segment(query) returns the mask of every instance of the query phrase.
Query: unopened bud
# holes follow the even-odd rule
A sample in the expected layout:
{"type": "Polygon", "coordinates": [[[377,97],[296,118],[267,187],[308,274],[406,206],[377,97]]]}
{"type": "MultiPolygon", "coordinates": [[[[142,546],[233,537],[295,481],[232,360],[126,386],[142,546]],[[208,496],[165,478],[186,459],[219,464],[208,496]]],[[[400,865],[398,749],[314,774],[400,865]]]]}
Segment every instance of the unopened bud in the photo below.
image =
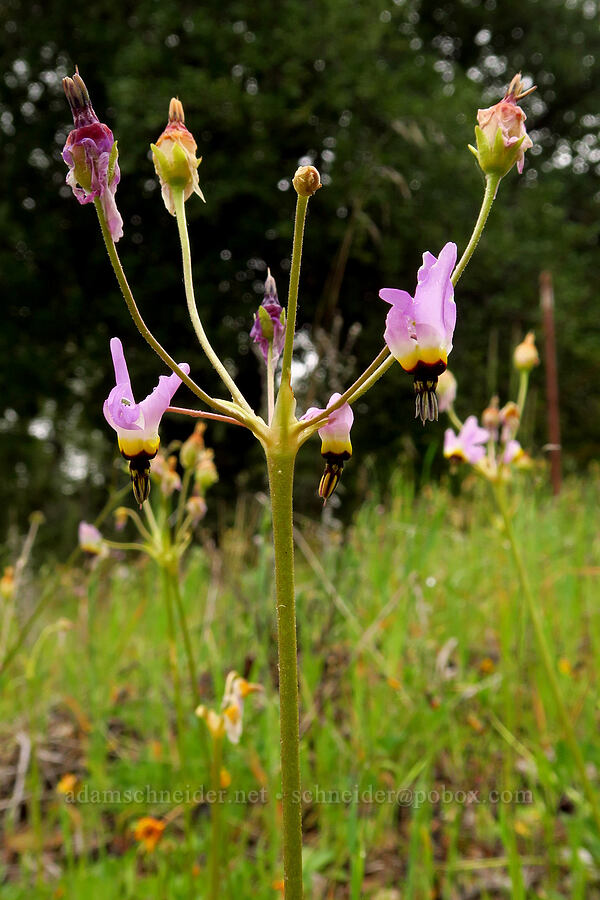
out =
{"type": "Polygon", "coordinates": [[[184,124],[184,113],[182,104],[176,97],[170,100],[168,124],[156,143],[151,145],[154,164],[161,186],[162,197],[166,207],[171,214],[175,215],[173,189],[183,190],[184,201],[195,192],[204,202],[204,197],[199,185],[198,168],[203,158],[196,158],[197,145],[193,136],[184,124]]]}
{"type": "Polygon", "coordinates": [[[202,452],[205,448],[203,435],[206,429],[206,424],[202,422],[198,422],[189,438],[182,444],[179,456],[180,462],[184,468],[193,468],[197,463],[202,452]]]}
{"type": "Polygon", "coordinates": [[[295,189],[299,196],[306,197],[312,196],[322,186],[318,170],[313,166],[302,166],[297,169],[293,179],[293,184],[295,189]]]}
{"type": "Polygon", "coordinates": [[[500,421],[503,427],[502,432],[502,438],[503,442],[507,442],[508,440],[512,439],[518,430],[520,422],[520,412],[519,408],[515,402],[509,401],[500,411],[500,421]]]}
{"type": "Polygon", "coordinates": [[[520,371],[528,372],[540,363],[539,356],[535,342],[535,337],[533,332],[529,332],[524,339],[515,349],[513,357],[513,361],[516,368],[520,371]]]}
{"type": "Polygon", "coordinates": [[[437,389],[436,390],[438,402],[438,410],[440,413],[446,411],[452,407],[456,398],[457,388],[457,382],[455,377],[448,368],[438,377],[437,389]]]}
{"type": "Polygon", "coordinates": [[[500,423],[499,396],[495,396],[490,399],[490,404],[482,413],[481,419],[483,427],[489,431],[492,435],[496,435],[500,423]]]}

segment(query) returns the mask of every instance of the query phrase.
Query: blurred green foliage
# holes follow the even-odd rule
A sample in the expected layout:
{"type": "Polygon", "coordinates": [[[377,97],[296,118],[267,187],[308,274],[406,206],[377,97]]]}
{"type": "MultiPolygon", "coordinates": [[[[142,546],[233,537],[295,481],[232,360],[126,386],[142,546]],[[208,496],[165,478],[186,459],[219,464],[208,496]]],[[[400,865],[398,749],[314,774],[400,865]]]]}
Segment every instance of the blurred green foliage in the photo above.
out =
{"type": "MultiPolygon", "coordinates": [[[[525,173],[506,177],[483,240],[459,287],[459,323],[451,365],[459,380],[459,412],[482,409],[493,390],[508,390],[510,348],[527,328],[540,328],[538,286],[539,270],[550,269],[555,277],[564,448],[576,465],[595,455],[600,437],[600,402],[590,388],[600,377],[594,307],[597,278],[600,145],[597,84],[600,59],[597,4],[591,0],[447,3],[320,0],[313,2],[142,2],[43,5],[4,0],[0,124],[3,145],[0,208],[0,263],[4,301],[0,424],[3,434],[2,525],[21,521],[34,505],[63,526],[63,547],[71,546],[76,518],[93,517],[110,481],[123,477],[109,467],[115,446],[100,409],[112,380],[107,340],[116,333],[123,339],[138,394],[151,389],[161,368],[132,325],[105,256],[93,210],[78,205],[64,184],[65,168],[59,153],[71,123],[60,80],[78,64],[98,112],[119,140],[123,178],[117,196],[126,229],[118,248],[146,320],[176,358],[190,361],[196,381],[215,393],[220,386],[196,346],[185,312],[176,229],[161,202],[147,148],[164,127],[170,96],[179,95],[204,158],[199,175],[208,204],[188,203],[199,307],[215,345],[231,363],[253,403],[261,402],[260,369],[247,336],[268,264],[285,296],[294,204],[290,180],[300,158],[315,161],[326,185],[310,205],[301,288],[299,326],[326,350],[325,360],[298,390],[300,403],[324,402],[339,383],[370,362],[381,346],[385,309],[377,295],[383,285],[413,289],[422,250],[437,252],[449,238],[464,248],[481,200],[482,178],[465,146],[472,140],[476,109],[496,101],[516,70],[538,83],[538,91],[524,103],[535,147],[527,154],[525,173]]],[[[407,445],[440,443],[444,423],[424,432],[412,424],[412,381],[397,368],[359,405],[354,437],[356,459],[376,450],[382,479],[407,445]]],[[[243,435],[212,429],[224,496],[238,482],[261,484],[260,454],[243,435]]],[[[316,443],[303,454],[300,476],[310,497],[319,480],[321,463],[316,443]]],[[[542,371],[538,372],[534,429],[538,447],[545,439],[542,371]]],[[[351,465],[344,476],[350,508],[359,466],[351,465]]],[[[169,421],[165,437],[184,437],[190,429],[180,421],[169,421]]]]}

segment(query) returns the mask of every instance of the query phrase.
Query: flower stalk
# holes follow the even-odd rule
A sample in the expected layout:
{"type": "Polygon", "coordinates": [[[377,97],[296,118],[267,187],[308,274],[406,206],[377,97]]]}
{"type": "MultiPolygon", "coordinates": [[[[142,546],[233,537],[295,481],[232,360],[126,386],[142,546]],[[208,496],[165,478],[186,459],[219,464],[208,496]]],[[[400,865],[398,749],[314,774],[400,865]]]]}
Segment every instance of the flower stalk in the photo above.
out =
{"type": "Polygon", "coordinates": [[[483,232],[485,225],[493,204],[501,178],[501,176],[489,174],[486,177],[485,190],[483,199],[479,214],[469,242],[451,277],[452,284],[456,286],[475,250],[483,232]]]}
{"type": "Polygon", "coordinates": [[[298,294],[304,229],[309,197],[298,194],[297,198],[290,278],[286,319],[286,332],[282,363],[281,385],[291,385],[291,366],[296,324],[298,294]]]}
{"type": "Polygon", "coordinates": [[[206,334],[198,313],[195,297],[193,283],[190,245],[186,219],[184,193],[183,188],[177,187],[172,189],[182,255],[185,292],[189,315],[197,337],[204,352],[230,393],[234,401],[241,407],[252,414],[251,408],[213,348],[206,334]]]}
{"type": "Polygon", "coordinates": [[[293,516],[293,483],[296,452],[294,446],[282,444],[266,450],[272,508],[279,663],[280,737],[282,784],[283,839],[285,900],[302,900],[302,829],[300,795],[298,673],[297,654],[294,567],[293,516]]]}

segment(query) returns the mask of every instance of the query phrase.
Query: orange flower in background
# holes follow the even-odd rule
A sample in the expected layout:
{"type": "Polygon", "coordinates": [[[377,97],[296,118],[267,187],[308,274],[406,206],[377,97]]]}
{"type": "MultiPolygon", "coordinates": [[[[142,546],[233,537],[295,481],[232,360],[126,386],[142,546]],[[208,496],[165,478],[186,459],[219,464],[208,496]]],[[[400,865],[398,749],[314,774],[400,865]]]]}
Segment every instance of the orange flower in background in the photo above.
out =
{"type": "Polygon", "coordinates": [[[144,845],[144,849],[150,853],[154,851],[164,832],[166,825],[163,821],[150,816],[139,819],[135,825],[134,832],[134,836],[135,840],[144,845]]]}
{"type": "Polygon", "coordinates": [[[65,773],[60,779],[56,786],[56,791],[63,796],[74,793],[78,783],[78,779],[76,775],[72,773],[65,773]]]}

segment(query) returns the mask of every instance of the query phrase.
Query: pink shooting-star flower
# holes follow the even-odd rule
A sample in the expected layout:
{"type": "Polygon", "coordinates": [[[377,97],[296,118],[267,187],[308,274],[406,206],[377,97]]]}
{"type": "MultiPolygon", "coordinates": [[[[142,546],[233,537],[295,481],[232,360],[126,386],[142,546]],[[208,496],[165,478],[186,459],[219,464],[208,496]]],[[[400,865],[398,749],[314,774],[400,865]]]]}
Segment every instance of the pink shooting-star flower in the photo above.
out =
{"type": "MultiPolygon", "coordinates": [[[[350,438],[350,432],[354,418],[350,404],[346,403],[330,414],[328,421],[317,430],[322,441],[321,454],[326,461],[324,473],[320,481],[318,493],[324,502],[333,494],[341,477],[344,464],[352,455],[352,446],[350,438]]],[[[312,407],[306,412],[300,421],[309,421],[327,410],[312,407]]],[[[333,393],[327,405],[327,409],[340,399],[340,393],[333,393]]]]}
{"type": "Polygon", "coordinates": [[[485,445],[490,437],[488,431],[478,425],[476,416],[472,415],[467,418],[458,435],[450,428],[445,431],[444,446],[444,457],[454,461],[463,461],[475,465],[485,457],[485,445]]]}
{"type": "Polygon", "coordinates": [[[62,154],[63,158],[69,169],[66,180],[80,204],[88,204],[99,198],[112,239],[116,242],[123,236],[123,222],[116,206],[115,195],[120,178],[117,145],[109,127],[100,122],[92,107],[88,91],[78,72],[72,77],[63,78],[63,87],[71,108],[75,127],[68,135],[62,154]]]}
{"type": "Polygon", "coordinates": [[[274,367],[284,347],[286,326],[285,321],[285,312],[279,303],[275,280],[268,269],[268,274],[264,288],[264,298],[254,319],[254,323],[250,331],[250,337],[259,345],[266,363],[268,359],[269,346],[272,346],[272,362],[274,367]]]}
{"type": "MultiPolygon", "coordinates": [[[[116,385],[112,390],[104,404],[103,410],[106,420],[117,433],[119,448],[124,458],[128,460],[134,495],[140,507],[149,496],[150,488],[150,460],[156,456],[160,443],[158,428],[160,421],[181,381],[178,375],[174,373],[169,376],[160,376],[158,386],[139,404],[135,402],[121,340],[115,337],[111,339],[110,346],[115,373],[116,385]]],[[[188,375],[191,368],[186,363],[179,363],[180,368],[188,375]]]]}
{"type": "Polygon", "coordinates": [[[456,308],[451,275],[456,261],[457,249],[455,243],[449,242],[442,248],[438,259],[428,251],[423,254],[423,264],[417,273],[417,285],[414,298],[407,291],[385,288],[379,292],[379,296],[392,307],[387,316],[384,338],[391,352],[404,370],[413,375],[416,400],[416,417],[420,417],[423,422],[436,420],[438,416],[438,406],[436,392],[438,377],[447,368],[447,359],[452,347],[452,341],[456,320],[456,308]]]}

